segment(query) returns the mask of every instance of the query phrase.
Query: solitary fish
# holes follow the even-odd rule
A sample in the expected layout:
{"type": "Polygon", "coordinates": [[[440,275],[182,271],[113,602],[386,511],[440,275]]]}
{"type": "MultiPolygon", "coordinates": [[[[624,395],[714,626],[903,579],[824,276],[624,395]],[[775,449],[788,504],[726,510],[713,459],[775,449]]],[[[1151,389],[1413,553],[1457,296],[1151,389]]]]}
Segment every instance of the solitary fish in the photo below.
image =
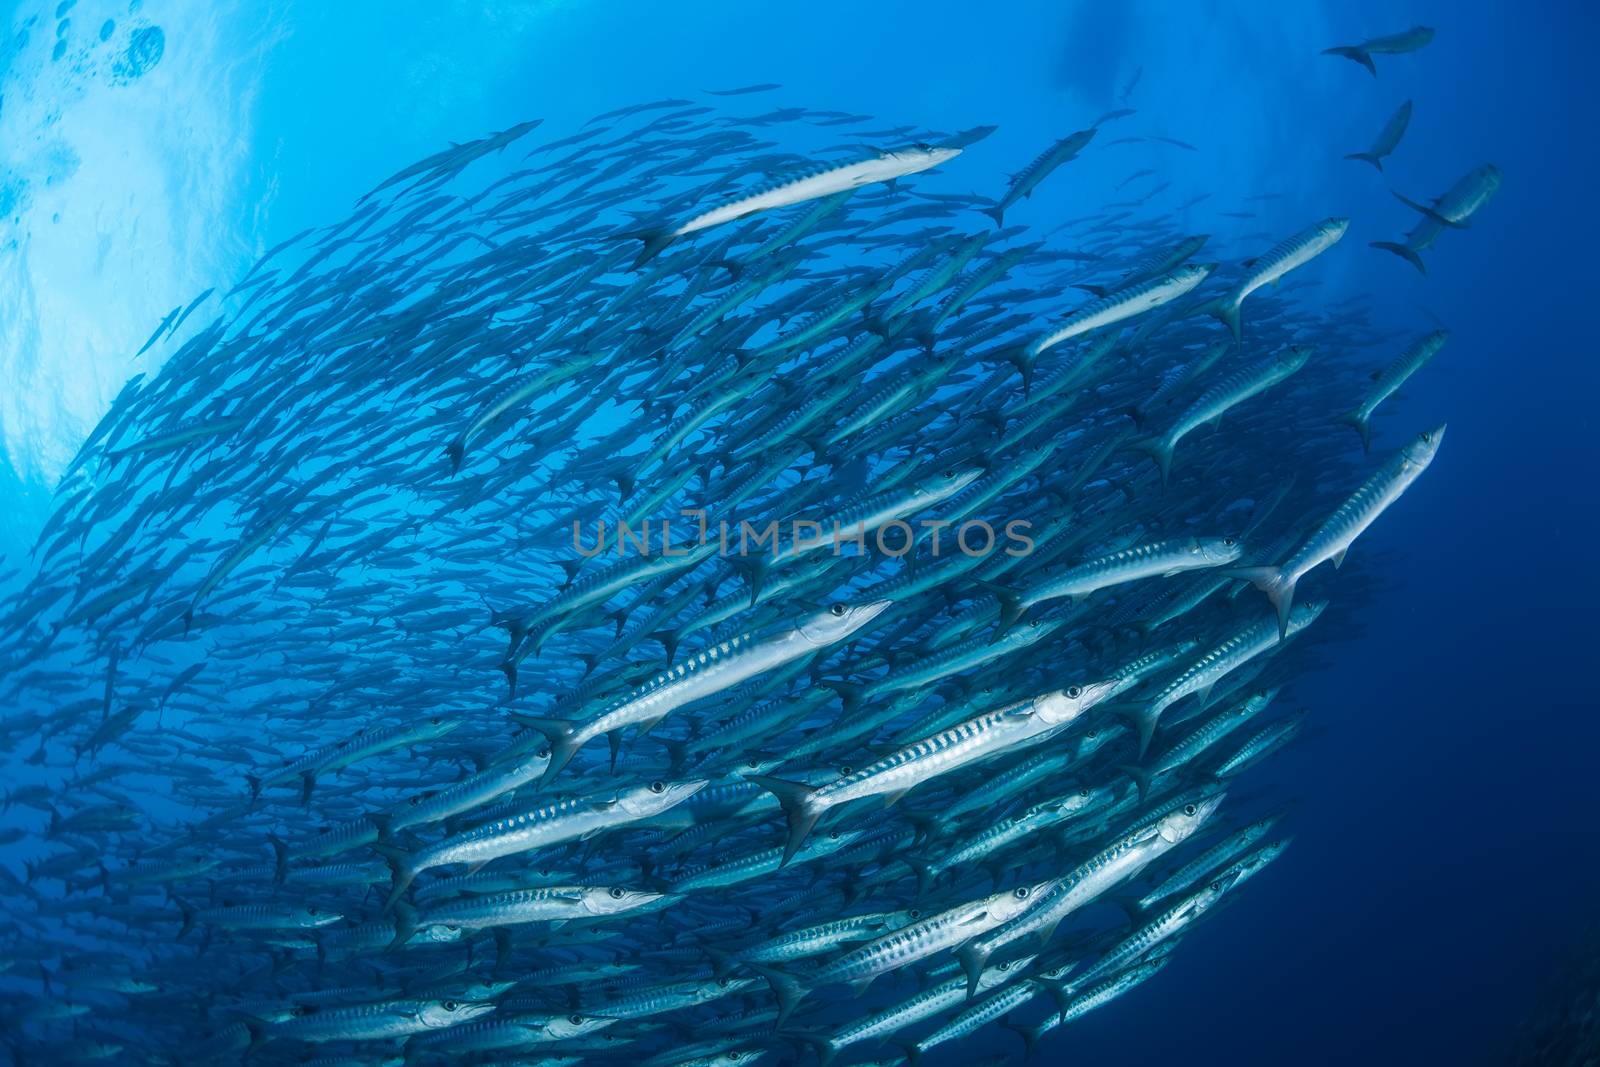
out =
{"type": "Polygon", "coordinates": [[[646,230],[630,235],[643,242],[643,248],[632,266],[637,270],[656,256],[677,238],[761,212],[823,198],[872,184],[888,182],[934,167],[960,154],[961,148],[916,144],[840,165],[812,168],[759,187],[748,194],[699,213],[677,227],[646,230]]]}
{"type": "Polygon", "coordinates": [[[1408,127],[1412,112],[1412,101],[1406,100],[1390,117],[1381,130],[1368,151],[1349,154],[1344,158],[1368,162],[1381,172],[1382,168],[1382,159],[1394,151],[1408,127]]]}
{"type": "Polygon", "coordinates": [[[1429,204],[1422,204],[1395,192],[1396,198],[1425,216],[1402,242],[1372,242],[1370,246],[1398,254],[1426,275],[1426,267],[1418,254],[1430,247],[1440,233],[1447,229],[1466,229],[1469,219],[1493,197],[1502,182],[1502,172],[1495,166],[1487,164],[1475,169],[1461,179],[1446,193],[1429,204]]]}
{"type": "Polygon", "coordinates": [[[1332,560],[1336,568],[1340,567],[1351,544],[1385,510],[1400,497],[1431,463],[1447,428],[1441,425],[1419,435],[1381,468],[1330,516],[1293,556],[1280,566],[1243,568],[1233,572],[1236,576],[1248,579],[1267,595],[1278,615],[1280,635],[1286,637],[1296,584],[1301,577],[1324,561],[1332,560]]]}
{"type": "Polygon", "coordinates": [[[1370,418],[1379,405],[1398,390],[1412,375],[1433,358],[1449,339],[1449,331],[1440,329],[1429,333],[1410,346],[1387,367],[1373,376],[1374,385],[1360,405],[1344,417],[1344,421],[1353,426],[1360,434],[1364,452],[1370,451],[1370,418]]]}
{"type": "Polygon", "coordinates": [[[1330,217],[1285,240],[1260,257],[1244,262],[1250,273],[1215,307],[1214,314],[1228,327],[1237,343],[1243,338],[1240,312],[1243,301],[1249,294],[1267,284],[1275,284],[1286,274],[1316,257],[1338,242],[1349,228],[1349,218],[1330,217]]]}
{"type": "Polygon", "coordinates": [[[1402,32],[1373,38],[1356,45],[1335,47],[1324,50],[1322,54],[1340,56],[1364,66],[1376,78],[1377,72],[1371,56],[1376,54],[1395,55],[1408,53],[1420,50],[1431,42],[1435,33],[1434,29],[1426,26],[1416,26],[1402,32]]]}

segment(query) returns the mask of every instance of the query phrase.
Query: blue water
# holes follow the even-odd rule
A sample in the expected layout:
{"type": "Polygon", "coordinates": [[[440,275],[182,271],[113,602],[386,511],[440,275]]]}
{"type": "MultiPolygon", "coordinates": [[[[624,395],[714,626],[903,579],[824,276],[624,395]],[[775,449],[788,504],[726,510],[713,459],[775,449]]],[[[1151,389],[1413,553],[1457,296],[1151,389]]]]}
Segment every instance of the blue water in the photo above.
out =
{"type": "MultiPolygon", "coordinates": [[[[1501,1063],[1538,992],[1600,900],[1600,835],[1594,826],[1600,710],[1587,679],[1596,639],[1595,397],[1600,394],[1590,309],[1596,281],[1594,5],[1487,3],[919,3],[285,4],[218,13],[184,3],[98,4],[82,0],[59,47],[54,5],[16,5],[0,95],[0,242],[4,293],[0,553],[18,562],[46,517],[51,484],[127,376],[132,354],[170,307],[239,275],[259,252],[306,227],[342,219],[357,194],[438,147],[540,116],[559,137],[591,115],[636,102],[761,81],[784,85],[767,100],[953,130],[994,123],[1000,130],[946,171],[944,187],[993,193],[1043,146],[1113,108],[1128,81],[1143,127],[1198,145],[1198,153],[1147,145],[1075,160],[1015,214],[1039,230],[1116,197],[1108,188],[1141,166],[1174,180],[1169,202],[1210,191],[1189,229],[1240,227],[1284,235],[1325,214],[1350,215],[1351,235],[1321,269],[1320,300],[1370,293],[1374,320],[1453,331],[1449,349],[1405,390],[1384,426],[1391,447],[1402,427],[1449,422],[1449,440],[1427,475],[1354,549],[1377,579],[1359,618],[1293,683],[1292,702],[1310,709],[1315,735],[1272,759],[1268,780],[1292,786],[1294,847],[1233,906],[1208,919],[1157,978],[1044,1046],[1047,1063],[1501,1063]],[[1388,193],[1430,198],[1485,161],[1506,174],[1494,202],[1428,253],[1428,276],[1365,245],[1405,233],[1417,217],[1388,193]],[[1419,54],[1377,57],[1378,78],[1322,48],[1422,23],[1439,33],[1419,54]],[[1341,156],[1362,149],[1402,99],[1416,103],[1411,126],[1381,175],[1341,156]],[[1206,212],[1261,193],[1257,219],[1229,222],[1206,212]]],[[[1018,1051],[1014,1036],[988,1032],[944,1059],[1018,1051]]]]}

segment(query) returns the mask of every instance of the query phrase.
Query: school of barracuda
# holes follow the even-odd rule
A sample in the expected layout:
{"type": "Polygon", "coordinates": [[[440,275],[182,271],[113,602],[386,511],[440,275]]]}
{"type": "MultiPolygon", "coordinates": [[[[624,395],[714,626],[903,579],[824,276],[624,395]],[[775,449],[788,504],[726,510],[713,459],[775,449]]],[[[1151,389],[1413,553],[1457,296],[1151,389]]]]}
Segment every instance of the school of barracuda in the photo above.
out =
{"type": "MultiPolygon", "coordinates": [[[[927,171],[953,176],[989,132],[890,128],[864,115],[665,100],[612,113],[542,144],[533,121],[420,161],[377,187],[346,219],[270,250],[154,374],[129,380],[72,465],[30,558],[13,561],[0,639],[5,842],[28,851],[25,871],[0,864],[0,1019],[15,1062],[689,1064],[915,1059],[1004,1022],[1028,1048],[1158,975],[1184,938],[1286,849],[1290,830],[1254,769],[1304,730],[1287,694],[1318,633],[1348,634],[1375,578],[1328,567],[1433,461],[1445,427],[1373,425],[1374,412],[1447,343],[1443,330],[1378,331],[1357,302],[1318,300],[1318,262],[1366,252],[1339,243],[1350,222],[1308,206],[1302,231],[1208,239],[1138,199],[1097,209],[1075,204],[1063,166],[1140,121],[1127,108],[1062,139],[989,195],[934,192],[927,171]],[[1045,235],[1008,221],[1028,197],[1059,197],[1045,235]]],[[[1431,206],[1401,249],[1410,260],[1488,200],[1489,167],[1431,206]]],[[[1410,103],[1367,158],[1393,152],[1410,103]]],[[[211,298],[168,315],[150,348],[211,298]]]]}

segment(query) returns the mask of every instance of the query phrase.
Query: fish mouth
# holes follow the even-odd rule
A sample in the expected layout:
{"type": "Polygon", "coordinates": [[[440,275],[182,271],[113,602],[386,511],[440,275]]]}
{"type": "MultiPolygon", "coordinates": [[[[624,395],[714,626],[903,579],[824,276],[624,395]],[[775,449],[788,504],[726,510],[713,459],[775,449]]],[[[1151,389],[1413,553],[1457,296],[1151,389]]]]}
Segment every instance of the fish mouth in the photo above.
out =
{"type": "Polygon", "coordinates": [[[860,626],[869,622],[894,604],[894,600],[885,598],[877,600],[864,602],[856,606],[855,610],[860,616],[860,626]]]}

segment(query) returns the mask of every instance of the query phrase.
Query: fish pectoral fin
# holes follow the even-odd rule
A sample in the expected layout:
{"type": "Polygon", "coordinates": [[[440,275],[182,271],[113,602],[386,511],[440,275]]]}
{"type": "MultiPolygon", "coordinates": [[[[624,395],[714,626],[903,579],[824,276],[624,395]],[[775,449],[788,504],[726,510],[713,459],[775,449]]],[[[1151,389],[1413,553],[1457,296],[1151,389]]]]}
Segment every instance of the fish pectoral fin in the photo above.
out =
{"type": "Polygon", "coordinates": [[[911,788],[907,788],[890,792],[885,795],[885,808],[890,807],[896,804],[911,788]]]}
{"type": "Polygon", "coordinates": [[[1336,569],[1341,568],[1348,550],[1348,545],[1334,554],[1331,558],[1336,569]]]}

